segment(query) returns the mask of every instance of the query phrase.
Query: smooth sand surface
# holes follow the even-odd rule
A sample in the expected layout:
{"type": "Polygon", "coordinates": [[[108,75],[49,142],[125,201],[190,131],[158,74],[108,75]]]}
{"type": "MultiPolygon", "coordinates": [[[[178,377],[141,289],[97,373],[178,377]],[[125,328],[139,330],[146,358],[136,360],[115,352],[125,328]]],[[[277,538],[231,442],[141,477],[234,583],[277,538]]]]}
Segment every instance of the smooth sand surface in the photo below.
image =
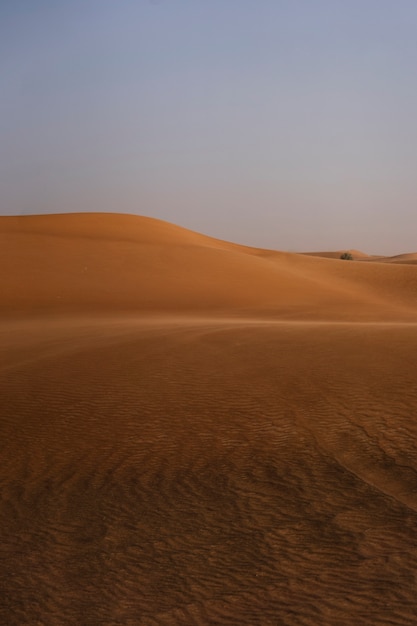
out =
{"type": "Polygon", "coordinates": [[[70,215],[0,218],[1,267],[0,340],[0,625],[105,625],[176,626],[224,624],[289,626],[414,625],[417,619],[417,268],[411,263],[352,262],[250,248],[216,240],[156,220],[122,215],[70,215]]]}
{"type": "Polygon", "coordinates": [[[32,314],[88,314],[162,312],[169,313],[218,314],[235,316],[312,319],[392,319],[414,317],[417,300],[417,276],[415,268],[407,265],[391,266],[372,263],[362,264],[245,247],[217,240],[150,218],[110,214],[63,214],[65,215],[0,217],[0,247],[1,289],[0,314],[12,316],[32,314]]]}

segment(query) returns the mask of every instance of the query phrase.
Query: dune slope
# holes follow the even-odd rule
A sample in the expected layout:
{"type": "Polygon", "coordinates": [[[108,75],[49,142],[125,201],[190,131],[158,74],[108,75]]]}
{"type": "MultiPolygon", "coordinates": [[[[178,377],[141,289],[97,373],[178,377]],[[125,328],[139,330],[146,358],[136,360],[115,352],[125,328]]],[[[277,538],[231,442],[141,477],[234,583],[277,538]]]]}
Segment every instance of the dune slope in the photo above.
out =
{"type": "Polygon", "coordinates": [[[3,313],[47,312],[166,311],[216,312],[244,314],[337,318],[352,315],[366,317],[395,316],[414,308],[417,301],[417,275],[414,267],[372,267],[344,264],[327,259],[311,258],[293,254],[259,250],[217,240],[150,218],[108,214],[65,214],[61,215],[8,217],[0,218],[0,253],[2,289],[1,309],[3,313]]]}

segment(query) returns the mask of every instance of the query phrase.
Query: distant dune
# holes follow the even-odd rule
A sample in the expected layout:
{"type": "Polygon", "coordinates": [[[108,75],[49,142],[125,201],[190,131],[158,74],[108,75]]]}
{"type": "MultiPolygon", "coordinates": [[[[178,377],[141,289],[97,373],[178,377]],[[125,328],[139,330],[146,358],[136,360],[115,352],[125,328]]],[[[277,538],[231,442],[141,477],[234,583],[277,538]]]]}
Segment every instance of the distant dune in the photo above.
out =
{"type": "Polygon", "coordinates": [[[417,278],[415,268],[359,265],[288,253],[263,250],[238,245],[207,237],[162,221],[138,216],[93,213],[8,217],[0,217],[0,242],[2,277],[2,296],[0,309],[3,314],[99,312],[103,314],[115,311],[146,312],[166,311],[254,315],[324,319],[358,317],[377,318],[412,314],[417,300],[417,278]]]}
{"type": "Polygon", "coordinates": [[[301,253],[308,256],[315,256],[319,257],[336,259],[340,259],[341,255],[347,252],[351,254],[354,260],[360,260],[369,258],[371,259],[374,257],[369,257],[369,255],[358,250],[351,249],[347,250],[331,251],[309,252],[301,253]]]}
{"type": "Polygon", "coordinates": [[[239,246],[145,217],[105,214],[0,217],[0,625],[11,626],[227,626],[415,626],[417,613],[416,577],[417,573],[417,278],[416,255],[400,255],[383,261],[352,251],[359,262],[330,258],[338,253],[297,254],[239,246]]]}
{"type": "MultiPolygon", "coordinates": [[[[399,255],[384,257],[376,257],[378,262],[388,263],[411,264],[417,264],[417,253],[405,253],[399,255]]],[[[373,260],[371,257],[369,260],[373,260]]]]}
{"type": "Polygon", "coordinates": [[[313,252],[301,253],[307,256],[311,256],[335,259],[340,259],[341,255],[346,252],[350,253],[354,261],[362,261],[384,263],[394,263],[413,264],[417,263],[417,253],[406,253],[393,256],[369,255],[357,250],[339,250],[341,251],[313,252]]]}

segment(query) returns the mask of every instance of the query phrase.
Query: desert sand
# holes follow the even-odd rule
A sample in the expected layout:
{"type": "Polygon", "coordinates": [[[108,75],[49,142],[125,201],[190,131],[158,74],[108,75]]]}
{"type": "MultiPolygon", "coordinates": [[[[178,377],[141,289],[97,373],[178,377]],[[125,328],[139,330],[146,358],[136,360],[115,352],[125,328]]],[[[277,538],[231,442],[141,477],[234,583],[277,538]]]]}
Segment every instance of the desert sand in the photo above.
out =
{"type": "Polygon", "coordinates": [[[113,214],[70,214],[0,218],[0,403],[0,552],[0,625],[172,626],[205,625],[341,626],[412,625],[417,624],[417,254],[389,258],[360,256],[357,261],[340,261],[335,253],[299,254],[252,248],[221,241],[151,218],[113,214]]]}

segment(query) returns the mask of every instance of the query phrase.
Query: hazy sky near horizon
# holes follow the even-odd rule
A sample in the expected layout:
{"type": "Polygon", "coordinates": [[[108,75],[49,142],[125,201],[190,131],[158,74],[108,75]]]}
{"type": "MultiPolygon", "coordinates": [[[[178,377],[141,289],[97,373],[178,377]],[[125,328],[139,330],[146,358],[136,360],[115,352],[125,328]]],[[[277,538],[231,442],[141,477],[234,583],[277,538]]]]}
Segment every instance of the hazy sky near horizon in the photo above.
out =
{"type": "Polygon", "coordinates": [[[156,0],[0,0],[0,215],[80,211],[106,211],[140,214],[163,219],[213,236],[247,244],[292,251],[355,248],[371,253],[392,254],[417,250],[417,1],[409,0],[156,0]]]}

